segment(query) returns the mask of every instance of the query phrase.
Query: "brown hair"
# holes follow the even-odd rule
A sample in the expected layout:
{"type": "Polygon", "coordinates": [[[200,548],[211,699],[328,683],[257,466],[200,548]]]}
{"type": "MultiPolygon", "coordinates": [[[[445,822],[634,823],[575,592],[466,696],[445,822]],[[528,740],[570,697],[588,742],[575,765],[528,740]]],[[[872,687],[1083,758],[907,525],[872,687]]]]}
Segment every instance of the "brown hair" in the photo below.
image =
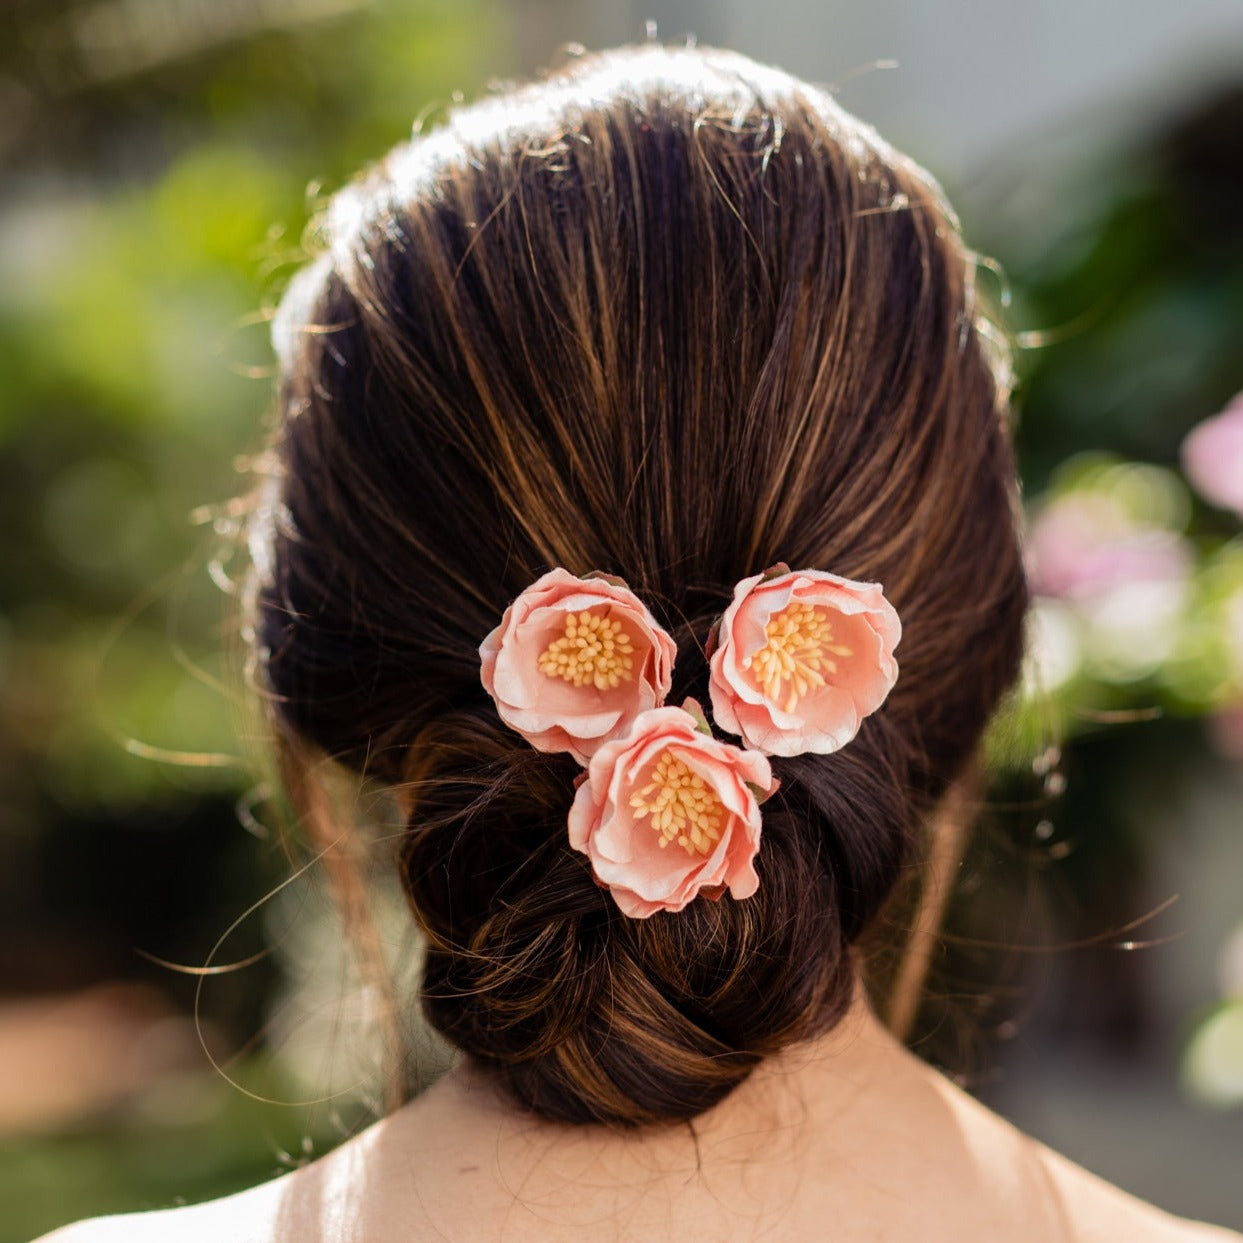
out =
{"type": "Polygon", "coordinates": [[[413,804],[399,859],[411,906],[429,941],[422,1002],[434,1027],[497,1076],[523,1105],[558,1120],[639,1123],[690,1118],[719,1100],[767,1054],[832,1027],[852,1000],[849,951],[893,890],[929,811],[971,756],[987,719],[1017,671],[1027,594],[1020,559],[1004,375],[972,297],[972,264],[936,184],[818,90],[730,52],[651,46],[586,57],[544,81],[454,112],[443,127],[400,147],[337,197],[325,221],[326,251],[296,278],[275,323],[281,366],[276,494],[259,531],[256,639],[262,678],[286,741],[408,790],[413,804]],[[773,760],[782,788],[764,807],[759,893],[638,920],[622,917],[565,837],[578,766],[569,756],[539,753],[501,723],[480,681],[478,646],[514,596],[549,567],[620,574],[649,606],[679,646],[670,703],[708,698],[704,640],[738,580],[778,561],[881,582],[902,617],[901,674],[891,697],[841,752],[773,760]]]}

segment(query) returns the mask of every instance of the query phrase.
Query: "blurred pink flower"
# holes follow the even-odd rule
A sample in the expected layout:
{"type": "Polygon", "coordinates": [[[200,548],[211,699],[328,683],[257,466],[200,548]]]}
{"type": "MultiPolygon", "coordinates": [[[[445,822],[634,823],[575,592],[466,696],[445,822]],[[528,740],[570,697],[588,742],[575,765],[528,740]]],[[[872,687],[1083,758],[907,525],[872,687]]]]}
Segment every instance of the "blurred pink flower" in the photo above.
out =
{"type": "Polygon", "coordinates": [[[1181,451],[1182,462],[1187,477],[1201,495],[1215,505],[1232,510],[1243,516],[1243,393],[1239,393],[1222,412],[1201,422],[1184,439],[1181,451]]]}
{"type": "Polygon", "coordinates": [[[742,750],[702,732],[703,716],[694,700],[687,700],[685,708],[659,707],[639,714],[626,736],[606,742],[595,752],[579,785],[568,818],[570,846],[588,855],[597,881],[609,889],[624,915],[643,919],[660,910],[680,911],[703,890],[708,897],[719,898],[727,887],[736,900],[752,896],[760,883],[753,862],[759,848],[761,828],[759,801],[777,789],[768,759],[757,752],[742,750]]]}
{"type": "Polygon", "coordinates": [[[1045,506],[1032,521],[1027,540],[1028,575],[1035,595],[1055,598],[1084,599],[1103,595],[1118,587],[1139,582],[1184,582],[1191,569],[1191,555],[1184,540],[1176,532],[1138,524],[1125,513],[1117,502],[1105,495],[1083,492],[1063,495],[1045,506]]]}

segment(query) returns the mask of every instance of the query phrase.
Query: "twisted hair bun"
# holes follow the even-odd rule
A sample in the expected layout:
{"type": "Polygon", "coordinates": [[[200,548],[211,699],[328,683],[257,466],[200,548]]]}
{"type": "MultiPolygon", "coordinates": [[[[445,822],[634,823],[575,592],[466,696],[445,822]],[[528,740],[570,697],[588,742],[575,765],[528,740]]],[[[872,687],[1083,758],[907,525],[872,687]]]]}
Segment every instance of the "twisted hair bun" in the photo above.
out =
{"type": "Polygon", "coordinates": [[[325,223],[326,251],[296,278],[275,322],[281,364],[278,497],[260,543],[255,635],[264,681],[284,734],[408,791],[412,807],[399,861],[412,908],[429,941],[423,1001],[432,1024],[537,1113],[564,1120],[645,1123],[691,1118],[723,1097],[768,1054],[833,1027],[851,1001],[850,950],[892,891],[927,813],[965,763],[1019,662],[1026,591],[1019,552],[1004,373],[972,306],[971,267],[949,208],[928,176],[811,87],[731,53],[650,46],[585,58],[543,82],[456,112],[443,128],[402,147],[337,197],[325,223]],[[565,839],[576,761],[535,750],[502,723],[480,683],[478,646],[516,594],[552,565],[621,574],[677,644],[670,703],[709,695],[704,640],[739,579],[780,561],[881,583],[903,620],[902,674],[890,697],[839,753],[773,758],[781,789],[764,805],[758,893],[627,920],[565,839]]]}

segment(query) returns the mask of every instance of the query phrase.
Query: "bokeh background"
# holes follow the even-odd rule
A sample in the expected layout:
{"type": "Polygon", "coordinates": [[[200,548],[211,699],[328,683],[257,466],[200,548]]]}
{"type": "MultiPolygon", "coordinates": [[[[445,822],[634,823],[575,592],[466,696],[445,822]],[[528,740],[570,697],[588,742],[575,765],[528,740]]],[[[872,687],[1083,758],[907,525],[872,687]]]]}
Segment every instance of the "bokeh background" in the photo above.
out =
{"type": "MultiPolygon", "coordinates": [[[[1243,6],[1235,0],[945,0],[647,0],[9,0],[0,13],[0,1094],[0,1243],[17,1243],[76,1217],[190,1201],[244,1187],[327,1148],[375,1108],[374,995],[353,976],[323,879],[288,840],[235,663],[237,515],[271,392],[266,315],[299,258],[305,223],[328,191],[457,98],[588,48],[647,37],[726,44],[822,83],[942,179],[980,256],[979,284],[1004,311],[1018,347],[1019,441],[1037,599],[1025,693],[994,730],[986,808],[963,858],[914,1040],[989,1104],[1092,1170],[1174,1211],[1243,1228],[1243,438],[1243,78],[1243,6]]],[[[418,967],[399,907],[377,868],[378,906],[399,975],[418,967]]],[[[421,1045],[419,1073],[434,1071],[441,1052],[421,1045]]]]}

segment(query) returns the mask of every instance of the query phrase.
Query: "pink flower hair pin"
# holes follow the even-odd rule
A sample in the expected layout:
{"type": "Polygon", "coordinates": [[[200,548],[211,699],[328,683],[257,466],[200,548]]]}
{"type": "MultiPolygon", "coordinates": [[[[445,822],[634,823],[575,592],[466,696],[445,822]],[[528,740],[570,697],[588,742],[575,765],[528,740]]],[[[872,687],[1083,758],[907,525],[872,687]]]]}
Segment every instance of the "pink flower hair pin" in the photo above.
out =
{"type": "Polygon", "coordinates": [[[673,640],[621,578],[597,572],[578,578],[558,566],[519,594],[480,646],[481,678],[503,721],[543,752],[569,751],[587,770],[579,777],[568,821],[570,846],[588,856],[597,882],[609,889],[623,914],[638,918],[682,909],[697,896],[747,898],[760,883],[754,865],[761,834],[759,806],[779,788],[767,756],[834,751],[854,738],[862,718],[880,706],[897,678],[893,649],[902,633],[896,613],[877,584],[857,582],[816,570],[792,571],[783,563],[737,584],[732,602],[709,634],[710,692],[716,724],[744,739],[741,748],[715,738],[697,700],[666,708],[676,650],[673,640]]]}
{"type": "Polygon", "coordinates": [[[605,743],[594,755],[578,786],[568,819],[570,846],[589,857],[596,880],[609,889],[624,915],[643,919],[660,910],[680,911],[699,894],[718,900],[728,888],[733,898],[743,899],[754,895],[760,881],[753,865],[762,836],[759,804],[779,788],[766,756],[714,739],[696,700],[687,699],[682,707],[660,707],[641,713],[625,736],[605,743]]]}
{"type": "Polygon", "coordinates": [[[880,707],[896,682],[898,667],[893,654],[901,636],[901,622],[879,584],[856,581],[814,569],[793,571],[783,562],[741,581],[736,585],[732,601],[710,633],[706,649],[710,660],[710,695],[715,722],[725,731],[740,736],[748,746],[769,755],[826,754],[842,748],[856,736],[862,720],[880,707]]]}
{"type": "Polygon", "coordinates": [[[544,574],[515,599],[480,646],[481,678],[503,721],[543,752],[569,751],[584,766],[600,744],[624,732],[640,712],[662,704],[670,688],[676,645],[622,579],[596,572],[580,578],[559,567],[544,574]]]}

